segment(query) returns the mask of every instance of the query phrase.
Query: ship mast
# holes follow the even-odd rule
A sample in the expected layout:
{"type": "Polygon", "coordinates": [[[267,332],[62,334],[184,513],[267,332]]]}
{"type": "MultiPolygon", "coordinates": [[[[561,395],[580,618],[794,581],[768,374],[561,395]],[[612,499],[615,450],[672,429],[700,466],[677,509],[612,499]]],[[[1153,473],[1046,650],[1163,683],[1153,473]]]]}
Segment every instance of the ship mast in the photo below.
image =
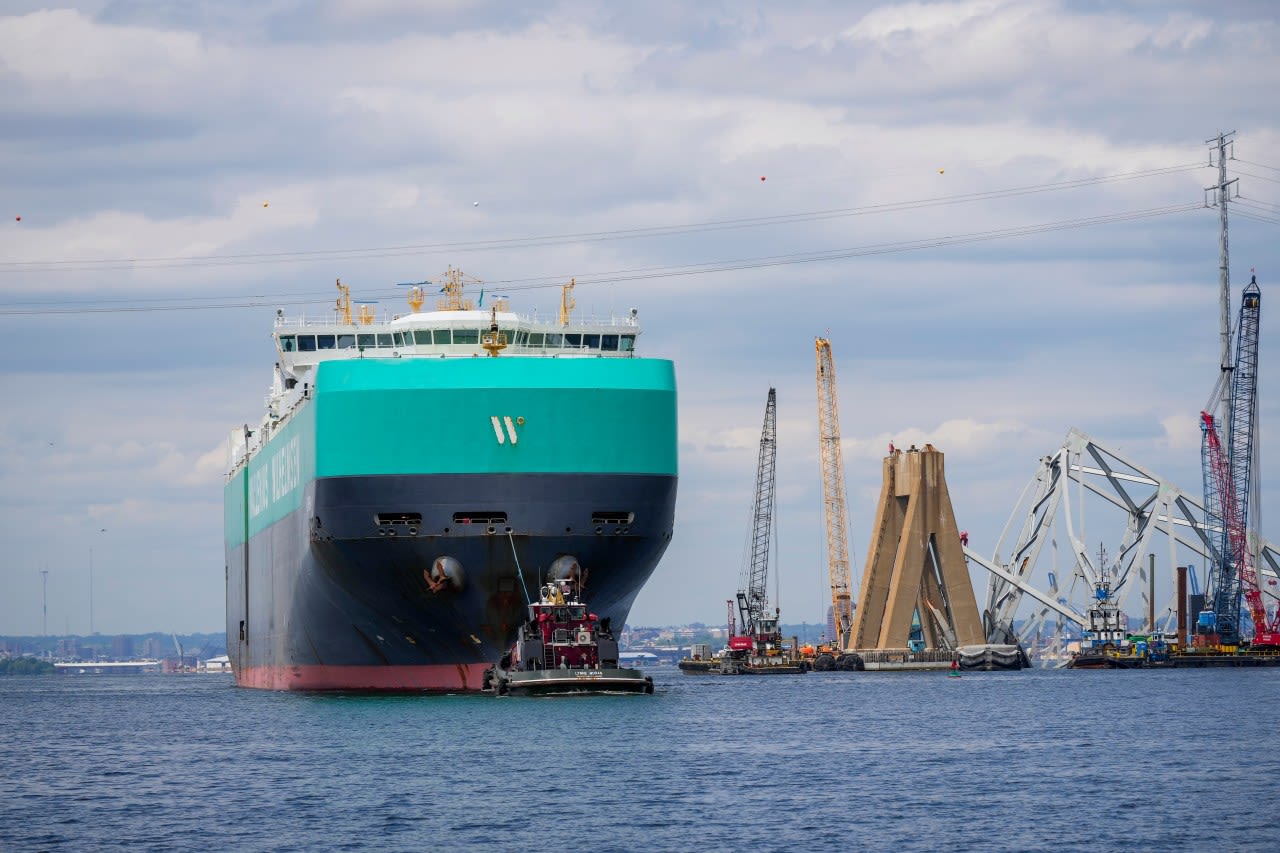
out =
{"type": "Polygon", "coordinates": [[[441,278],[440,292],[443,296],[438,297],[436,303],[436,310],[443,311],[473,310],[474,304],[472,300],[463,298],[466,283],[481,284],[480,280],[467,276],[460,270],[455,269],[449,266],[441,278]]]}
{"type": "Polygon", "coordinates": [[[568,326],[570,322],[570,316],[571,312],[576,305],[576,302],[572,295],[577,279],[571,278],[570,282],[562,287],[562,291],[561,302],[559,312],[559,321],[561,326],[568,326]]]}
{"type": "Polygon", "coordinates": [[[348,325],[352,323],[350,292],[349,286],[343,285],[339,279],[336,279],[336,286],[340,294],[336,302],[336,308],[343,324],[348,325]]]}

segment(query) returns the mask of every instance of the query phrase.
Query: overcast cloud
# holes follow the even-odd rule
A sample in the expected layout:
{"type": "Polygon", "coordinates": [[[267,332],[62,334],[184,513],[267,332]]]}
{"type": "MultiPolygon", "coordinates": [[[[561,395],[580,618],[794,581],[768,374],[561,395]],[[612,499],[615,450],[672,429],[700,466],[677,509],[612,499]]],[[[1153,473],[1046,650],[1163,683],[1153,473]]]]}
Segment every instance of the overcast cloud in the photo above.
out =
{"type": "MultiPolygon", "coordinates": [[[[1218,372],[1218,211],[1198,206],[1217,177],[1203,140],[1233,129],[1240,203],[1231,206],[1232,312],[1254,266],[1265,294],[1280,271],[1280,17],[1271,3],[609,3],[373,2],[92,2],[58,5],[18,0],[0,13],[0,199],[0,634],[40,633],[41,569],[48,569],[48,631],[88,632],[90,561],[97,632],[222,631],[224,606],[221,498],[227,432],[260,416],[273,362],[269,333],[276,306],[321,315],[332,303],[335,277],[351,285],[354,298],[399,311],[395,283],[436,276],[450,264],[510,292],[518,311],[554,311],[558,284],[576,275],[579,309],[599,315],[639,308],[644,354],[675,359],[680,387],[680,486],[674,542],[631,613],[631,624],[719,623],[739,581],[766,390],[778,387],[778,561],[784,622],[820,621],[827,601],[812,339],[829,335],[836,358],[854,563],[864,560],[887,445],[931,442],[946,453],[950,492],[972,547],[988,554],[1034,467],[1075,426],[1198,494],[1200,412],[1218,372]],[[1111,222],[1008,237],[1011,229],[1102,217],[1111,222]],[[691,264],[736,266],[733,270],[676,275],[691,264]],[[460,243],[515,240],[527,245],[472,248],[460,243]],[[985,192],[977,200],[912,204],[985,192]],[[795,262],[820,251],[841,257],[795,262]]],[[[1275,446],[1280,390],[1275,322],[1263,312],[1260,419],[1263,448],[1275,446]]],[[[1263,508],[1277,502],[1263,450],[1263,508]]]]}

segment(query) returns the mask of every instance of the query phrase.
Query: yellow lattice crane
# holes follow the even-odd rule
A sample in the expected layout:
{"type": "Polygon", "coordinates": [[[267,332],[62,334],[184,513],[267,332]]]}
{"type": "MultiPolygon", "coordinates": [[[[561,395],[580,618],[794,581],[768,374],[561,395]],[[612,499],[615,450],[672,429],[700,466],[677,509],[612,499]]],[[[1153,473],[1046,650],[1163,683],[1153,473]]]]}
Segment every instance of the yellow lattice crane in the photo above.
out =
{"type": "Polygon", "coordinates": [[[829,577],[831,590],[834,626],[833,644],[838,652],[849,650],[852,637],[853,609],[847,539],[847,508],[842,453],[840,442],[835,368],[830,342],[820,337],[815,341],[820,455],[822,471],[829,577]]]}

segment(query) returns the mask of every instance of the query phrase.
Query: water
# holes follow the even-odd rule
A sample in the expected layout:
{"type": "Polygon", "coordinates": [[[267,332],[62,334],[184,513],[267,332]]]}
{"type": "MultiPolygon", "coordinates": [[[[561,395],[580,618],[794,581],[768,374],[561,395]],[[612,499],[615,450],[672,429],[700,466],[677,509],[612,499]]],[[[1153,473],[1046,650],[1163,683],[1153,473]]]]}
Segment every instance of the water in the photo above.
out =
{"type": "Polygon", "coordinates": [[[761,678],[695,677],[655,668],[656,696],[527,699],[460,696],[299,695],[236,689],[228,676],[60,676],[0,678],[0,850],[448,850],[476,848],[531,851],[694,850],[1276,850],[1279,846],[1280,761],[1271,713],[1280,698],[1280,670],[1123,671],[942,674],[817,673],[761,678]]]}

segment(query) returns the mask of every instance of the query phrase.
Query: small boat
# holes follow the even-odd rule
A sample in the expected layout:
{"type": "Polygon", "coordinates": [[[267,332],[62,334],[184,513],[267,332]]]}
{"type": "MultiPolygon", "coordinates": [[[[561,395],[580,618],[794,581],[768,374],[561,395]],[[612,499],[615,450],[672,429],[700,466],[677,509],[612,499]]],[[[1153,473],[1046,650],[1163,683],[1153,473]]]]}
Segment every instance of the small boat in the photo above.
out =
{"type": "Polygon", "coordinates": [[[542,585],[538,601],[528,605],[529,618],[520,628],[515,643],[496,665],[484,671],[481,690],[499,695],[611,694],[653,694],[653,680],[637,669],[620,667],[618,644],[611,631],[608,619],[600,620],[579,598],[573,580],[556,580],[542,585]]]}

